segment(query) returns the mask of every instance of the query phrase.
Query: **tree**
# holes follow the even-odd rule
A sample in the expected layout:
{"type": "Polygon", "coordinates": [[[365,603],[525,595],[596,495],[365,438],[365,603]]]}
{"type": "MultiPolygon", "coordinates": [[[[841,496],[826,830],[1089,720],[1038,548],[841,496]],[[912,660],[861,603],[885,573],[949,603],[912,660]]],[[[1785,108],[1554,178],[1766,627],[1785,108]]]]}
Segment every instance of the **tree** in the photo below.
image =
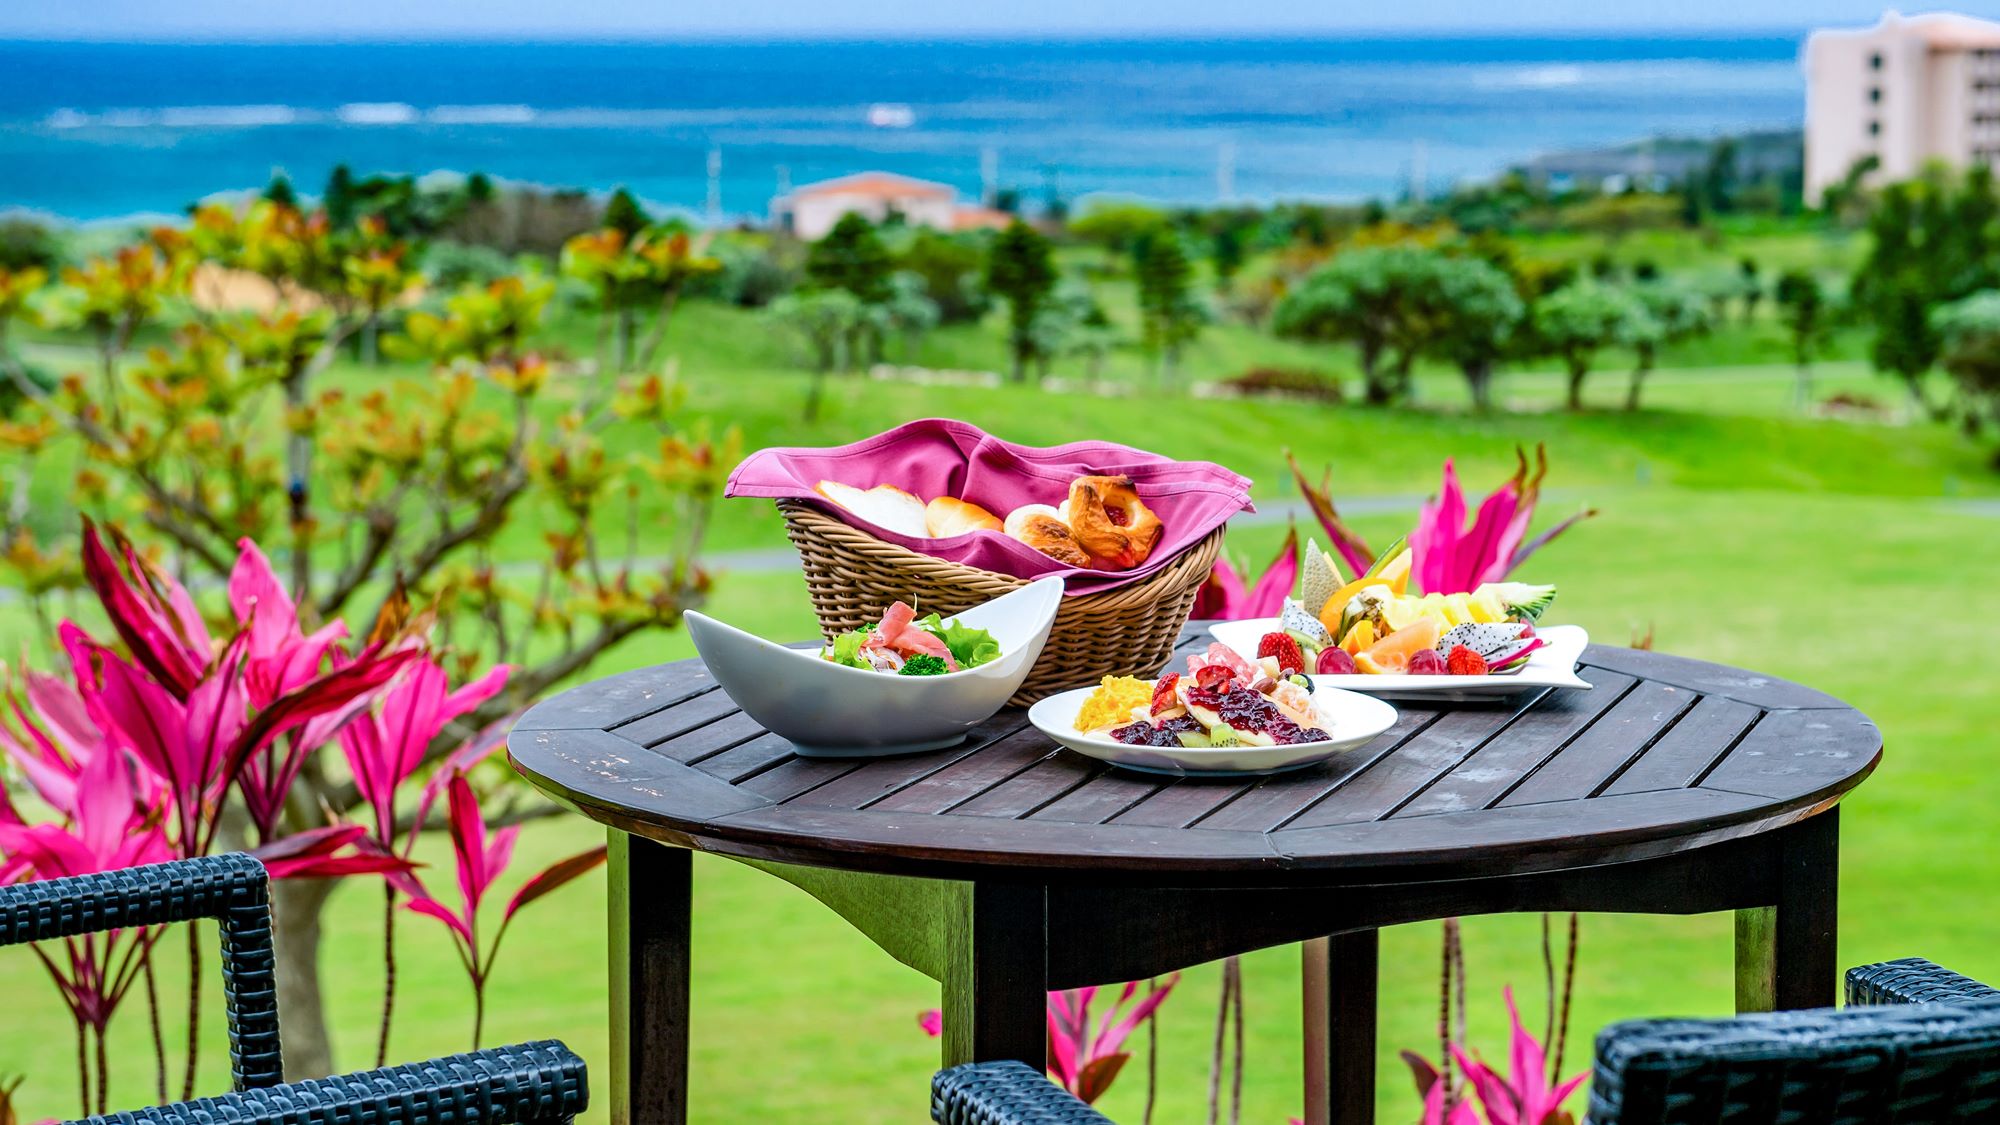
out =
{"type": "Polygon", "coordinates": [[[349,166],[344,163],[335,166],[331,172],[323,192],[321,205],[327,215],[329,222],[337,229],[346,229],[353,226],[358,214],[354,180],[349,166]]]}
{"type": "Polygon", "coordinates": [[[1900,281],[1876,292],[1872,301],[1877,333],[1871,352],[1871,361],[1878,370],[1894,374],[1903,381],[1914,403],[1921,412],[1932,415],[1936,412],[1924,390],[1923,380],[1939,357],[1940,342],[1930,320],[1930,306],[1922,289],[1914,282],[1900,281]]]}
{"type": "MultiPolygon", "coordinates": [[[[2000,422],[2000,290],[1988,289],[1938,308],[1932,315],[1932,325],[1942,343],[1942,364],[1954,380],[1964,407],[1967,430],[1976,431],[2000,422]]],[[[2000,454],[1995,454],[1994,464],[2000,468],[2000,454]]]]}
{"type": "Polygon", "coordinates": [[[629,239],[650,225],[652,220],[634,196],[625,187],[619,186],[607,200],[601,221],[601,227],[621,232],[629,239]]]}
{"type": "Polygon", "coordinates": [[[928,227],[919,227],[896,259],[896,268],[921,278],[925,294],[937,307],[941,323],[951,324],[976,322],[988,311],[990,301],[982,285],[983,254],[980,246],[969,238],[947,234],[928,227]]]}
{"type": "Polygon", "coordinates": [[[1658,280],[1633,287],[1642,315],[1627,324],[1625,342],[1634,348],[1636,360],[1628,385],[1625,409],[1634,412],[1640,408],[1644,381],[1655,366],[1660,348],[1703,333],[1710,327],[1707,304],[1701,293],[1671,281],[1658,280]]]}
{"type": "Polygon", "coordinates": [[[909,271],[897,271],[890,279],[890,297],[881,305],[890,329],[901,341],[901,355],[905,363],[915,361],[924,335],[939,324],[941,319],[939,305],[930,298],[923,278],[909,271]]]}
{"type": "Polygon", "coordinates": [[[808,356],[811,379],[804,411],[805,421],[816,421],[820,412],[826,379],[832,371],[850,366],[853,339],[862,320],[863,304],[842,288],[798,292],[781,297],[769,306],[769,316],[800,343],[808,356]]]}
{"type": "Polygon", "coordinates": [[[1417,294],[1426,326],[1420,348],[1458,366],[1465,380],[1476,411],[1490,410],[1493,369],[1527,314],[1511,277],[1497,266],[1477,258],[1440,258],[1428,275],[1428,282],[1417,294]]]}
{"type": "Polygon", "coordinates": [[[1211,261],[1218,289],[1228,293],[1234,277],[1240,270],[1246,258],[1244,233],[1240,227],[1226,223],[1212,234],[1211,261]]]}
{"type": "Polygon", "coordinates": [[[1137,202],[1106,202],[1091,204],[1083,214],[1069,222],[1068,231],[1073,237],[1098,246],[1113,254],[1135,259],[1141,243],[1169,227],[1168,215],[1154,208],[1137,202]]]}
{"type": "MultiPolygon", "coordinates": [[[[707,580],[696,563],[707,517],[735,447],[680,424],[674,387],[655,376],[621,381],[598,407],[536,408],[539,393],[560,370],[532,345],[554,283],[516,276],[445,296],[436,308],[412,311],[384,349],[426,363],[429,379],[356,395],[320,385],[322,372],[370,314],[362,296],[372,254],[400,261],[409,246],[389,239],[357,254],[325,216],[259,200],[244,208],[201,206],[186,229],[164,228],[65,273],[49,307],[99,338],[104,367],[97,385],[72,376],[52,390],[7,371],[33,405],[35,423],[0,431],[9,459],[50,453],[89,469],[71,493],[99,522],[128,521],[167,547],[174,566],[218,587],[228,582],[242,539],[259,541],[287,564],[286,592],[309,630],[337,618],[398,628],[413,615],[436,613],[438,635],[456,651],[516,665],[504,691],[467,714],[465,730],[426,752],[427,763],[642,631],[670,626],[705,594],[707,580]],[[262,279],[277,307],[263,312],[215,312],[188,297],[204,265],[262,279]],[[674,532],[657,565],[606,548],[637,515],[640,495],[674,532]],[[527,579],[511,579],[492,558],[499,538],[546,548],[527,579]],[[614,423],[659,435],[638,458],[608,458],[601,435],[614,423]],[[139,354],[130,345],[142,333],[158,342],[139,354]]],[[[288,1064],[327,1073],[332,1068],[318,973],[318,917],[331,887],[306,879],[274,887],[288,1064]]],[[[305,770],[280,793],[286,829],[298,830],[360,807],[358,790],[340,777],[305,770]]],[[[30,526],[17,526],[5,566],[45,557],[30,526]]]]}
{"type": "Polygon", "coordinates": [[[1743,308],[1743,322],[1747,324],[1754,322],[1756,308],[1765,294],[1760,278],[1759,264],[1754,258],[1746,255],[1739,260],[1739,270],[1743,308]]]}
{"type": "Polygon", "coordinates": [[[1007,302],[1012,379],[1024,383],[1028,364],[1036,355],[1033,328],[1036,315],[1055,287],[1057,275],[1050,241],[1017,217],[993,242],[989,248],[986,270],[986,290],[1007,302]]]}
{"type": "Polygon", "coordinates": [[[1417,309],[1410,296],[1431,283],[1436,266],[1436,251],[1404,245],[1362,247],[1341,252],[1281,300],[1273,316],[1274,330],[1281,336],[1312,340],[1349,342],[1357,349],[1368,404],[1389,404],[1407,391],[1407,377],[1416,342],[1421,339],[1417,309]]]}
{"type": "Polygon", "coordinates": [[[1645,312],[1637,300],[1625,291],[1582,279],[1540,299],[1534,310],[1534,324],[1538,338],[1564,365],[1567,376],[1567,409],[1582,410],[1582,389],[1600,348],[1624,342],[1644,325],[1645,312]]]}
{"type": "Polygon", "coordinates": [[[841,217],[822,239],[812,245],[807,254],[805,272],[812,285],[825,289],[842,289],[865,303],[880,303],[890,296],[890,277],[895,267],[887,248],[873,225],[862,215],[850,212],[841,217]]]}
{"type": "Polygon", "coordinates": [[[1820,283],[1811,272],[1801,269],[1785,271],[1777,280],[1773,293],[1774,304],[1790,336],[1793,357],[1797,372],[1795,399],[1801,410],[1809,407],[1813,398],[1811,363],[1819,347],[1823,344],[1826,331],[1825,316],[1826,296],[1820,283]]]}
{"type": "Polygon", "coordinates": [[[1145,240],[1136,255],[1135,264],[1142,344],[1155,363],[1157,376],[1169,384],[1175,377],[1182,348],[1196,337],[1207,318],[1207,311],[1195,298],[1192,291],[1193,268],[1181,239],[1175,233],[1161,232],[1145,240]]]}
{"type": "Polygon", "coordinates": [[[591,284],[597,298],[599,321],[595,351],[599,373],[615,375],[652,367],[682,292],[694,278],[719,271],[722,265],[684,230],[673,228],[651,228],[631,237],[615,228],[608,227],[572,237],[563,247],[559,261],[563,274],[591,284]],[[639,325],[648,316],[652,321],[643,344],[635,342],[639,325]]]}
{"type": "Polygon", "coordinates": [[[298,203],[296,193],[288,177],[281,172],[274,174],[262,193],[262,199],[282,207],[295,208],[298,203]]]}

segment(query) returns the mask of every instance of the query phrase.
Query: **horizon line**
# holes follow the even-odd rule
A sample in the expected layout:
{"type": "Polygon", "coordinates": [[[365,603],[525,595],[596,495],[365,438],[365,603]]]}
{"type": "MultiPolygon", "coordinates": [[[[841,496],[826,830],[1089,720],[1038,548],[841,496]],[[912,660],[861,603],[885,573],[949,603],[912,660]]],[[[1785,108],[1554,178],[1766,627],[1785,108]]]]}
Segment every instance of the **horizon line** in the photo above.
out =
{"type": "Polygon", "coordinates": [[[232,32],[216,34],[49,34],[0,30],[0,44],[103,46],[440,46],[460,44],[587,45],[666,45],[696,43],[741,43],[1121,42],[1183,41],[1258,42],[1344,38],[1364,41],[1423,40],[1437,41],[1791,39],[1804,37],[1814,28],[1796,25],[1710,25],[1698,27],[1568,26],[1541,28],[1351,28],[1335,26],[1300,28],[1083,28],[934,30],[872,29],[609,31],[600,33],[542,32],[526,29],[492,31],[436,29],[410,32],[232,32]]]}

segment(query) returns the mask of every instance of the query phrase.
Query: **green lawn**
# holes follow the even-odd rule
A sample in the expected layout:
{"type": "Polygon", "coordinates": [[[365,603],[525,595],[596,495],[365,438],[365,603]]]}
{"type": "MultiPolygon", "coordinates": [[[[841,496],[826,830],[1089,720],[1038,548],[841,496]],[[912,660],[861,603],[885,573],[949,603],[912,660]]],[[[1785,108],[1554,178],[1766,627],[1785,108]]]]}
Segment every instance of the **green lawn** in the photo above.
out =
{"type": "MultiPolygon", "coordinates": [[[[930,390],[853,378],[838,382],[828,418],[808,427],[795,419],[805,383],[748,314],[696,304],[676,330],[698,411],[743,426],[748,446],[846,441],[912,417],[949,413],[1035,443],[1098,435],[1229,464],[1257,478],[1260,499],[1287,497],[1281,450],[1293,447],[1309,465],[1331,464],[1340,496],[1417,496],[1435,487],[1437,462],[1455,454],[1475,489],[1498,483],[1517,443],[1547,442],[1555,465],[1545,519],[1589,502],[1603,514],[1547,551],[1525,576],[1563,585],[1554,615],[1618,644],[1651,627],[1660,648],[1797,678],[1853,701],[1881,724],[1890,747],[1883,767],[1846,806],[1842,963],[1921,953],[1976,975],[2000,977],[1990,937],[2000,912],[1985,854],[2000,838],[1986,810],[2000,788],[1982,760],[2000,720],[1983,623],[2000,609],[1991,560],[2000,557],[2000,521],[1958,501],[2000,494],[1982,450],[1943,428],[1794,419],[1787,406],[1791,374],[1784,365],[1661,372],[1646,412],[1551,412],[1555,375],[1510,373],[1503,395],[1533,409],[1481,419],[1448,408],[1388,411],[1219,402],[1154,391],[1112,400],[1019,388],[930,390]]],[[[935,1050],[914,1023],[936,988],[883,955],[800,892],[724,860],[697,859],[694,1095],[697,1121],[920,1121],[935,1050]]],[[[557,1035],[583,1052],[604,1082],[603,883],[593,878],[526,912],[510,935],[494,988],[488,1042],[557,1035]]],[[[1586,917],[1573,1059],[1599,1025],[1621,1017],[1725,1012],[1731,985],[1728,918],[1586,917]]],[[[0,961],[0,1071],[26,1074],[19,1101],[25,1120],[74,1112],[67,1020],[33,956],[18,950],[0,961]]],[[[1274,1125],[1300,1110],[1297,953],[1280,948],[1246,959],[1250,1049],[1243,1120],[1274,1125]]],[[[1390,931],[1383,954],[1382,1121],[1409,1121],[1417,1111],[1392,1049],[1432,1049],[1437,925],[1390,931]]],[[[328,914],[327,973],[343,1064],[360,1065],[371,1052],[379,984],[379,892],[363,883],[341,890],[328,914]]],[[[436,925],[407,919],[397,1057],[412,1058],[463,1048],[469,1029],[468,992],[436,925]]],[[[1210,966],[1191,969],[1162,1016],[1162,1122],[1201,1120],[1218,977],[1210,966]]],[[[1502,985],[1540,994],[1535,918],[1474,919],[1467,936],[1477,1036],[1497,1046],[1502,985]]],[[[776,636],[806,636],[812,623],[796,572],[723,575],[712,610],[776,636]]],[[[141,1001],[121,1015],[114,1103],[147,1102],[151,1078],[141,1001]]],[[[567,818],[535,824],[524,834],[513,878],[600,838],[591,825],[567,818]]],[[[761,502],[729,501],[716,524],[718,549],[782,546],[775,519],[761,502]]],[[[639,638],[599,666],[603,673],[687,655],[683,634],[639,638]]],[[[956,353],[993,367],[991,340],[956,328],[932,337],[938,363],[956,353]]],[[[1231,553],[1262,564],[1284,530],[1268,520],[1234,532],[1231,553]]],[[[1254,346],[1219,332],[1192,377],[1222,375],[1254,346]]],[[[1897,389],[1850,364],[1829,365],[1824,382],[1894,401],[1897,389]]],[[[15,653],[32,632],[18,605],[0,604],[0,648],[15,653]]],[[[1105,1102],[1115,1118],[1138,1120],[1137,1070],[1105,1102]]],[[[1419,391],[1427,404],[1455,402],[1449,373],[1426,373],[1419,391]]],[[[1389,539],[1410,517],[1392,512],[1355,521],[1373,538],[1389,539]]],[[[52,521],[62,520],[62,479],[52,471],[38,485],[52,521]]],[[[225,1084],[222,1055],[211,1050],[205,1089],[225,1084]]],[[[505,553],[530,559],[534,529],[526,527],[505,553]]],[[[1622,387],[1607,377],[1592,398],[1608,408],[1622,387]]],[[[335,378],[361,384],[389,376],[343,369],[335,378]]]]}

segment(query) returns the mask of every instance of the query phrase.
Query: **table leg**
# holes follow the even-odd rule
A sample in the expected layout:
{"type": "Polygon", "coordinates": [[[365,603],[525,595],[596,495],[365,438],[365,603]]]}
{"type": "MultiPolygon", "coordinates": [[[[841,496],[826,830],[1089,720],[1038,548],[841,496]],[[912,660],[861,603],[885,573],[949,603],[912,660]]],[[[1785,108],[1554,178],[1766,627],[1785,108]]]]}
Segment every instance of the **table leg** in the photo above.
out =
{"type": "Polygon", "coordinates": [[[614,1125],[684,1125],[687,1120],[687,1084],[692,852],[612,829],[608,841],[610,1010],[610,1119],[614,1125]]]}
{"type": "Polygon", "coordinates": [[[946,1067],[970,1061],[1020,1060],[1040,1070],[1046,1063],[1046,1019],[1048,912],[1046,887],[982,883],[970,884],[948,939],[951,952],[943,981],[943,1060],[946,1067]]]}
{"type": "Polygon", "coordinates": [[[1773,841],[1777,871],[1777,901],[1774,905],[1736,911],[1736,989],[1739,1012],[1832,1007],[1837,989],[1838,813],[1837,806],[1779,832],[1773,841]]]}
{"type": "Polygon", "coordinates": [[[1302,943],[1302,965],[1305,1059],[1305,1125],[1366,1125],[1374,1120],[1379,931],[1368,929],[1302,943]]]}

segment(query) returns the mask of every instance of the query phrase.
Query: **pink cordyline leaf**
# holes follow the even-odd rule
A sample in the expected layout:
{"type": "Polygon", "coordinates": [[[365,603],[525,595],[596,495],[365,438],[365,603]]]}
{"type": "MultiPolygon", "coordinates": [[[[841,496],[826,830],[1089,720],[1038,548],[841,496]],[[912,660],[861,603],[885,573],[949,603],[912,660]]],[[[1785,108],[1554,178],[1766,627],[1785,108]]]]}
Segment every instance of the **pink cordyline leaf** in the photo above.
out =
{"type": "Polygon", "coordinates": [[[121,544],[131,576],[129,581],[100,539],[95,526],[86,519],[83,546],[84,574],[132,657],[167,690],[182,698],[193,688],[210,659],[211,645],[208,634],[185,591],[168,577],[152,572],[129,544],[121,544]]]}
{"type": "MultiPolygon", "coordinates": [[[[415,661],[383,695],[379,709],[356,717],[339,731],[339,739],[359,791],[374,811],[378,838],[386,843],[394,838],[394,801],[396,790],[421,767],[428,749],[447,725],[501,691],[511,670],[505,665],[494,666],[484,677],[448,692],[445,670],[432,658],[415,661]]],[[[439,773],[448,777],[449,765],[439,773]]]]}
{"type": "Polygon", "coordinates": [[[385,850],[369,837],[365,825],[339,824],[303,830],[252,850],[248,853],[262,861],[272,879],[293,878],[324,878],[355,874],[387,874],[409,872],[414,864],[385,850]]]}
{"type": "Polygon", "coordinates": [[[1464,499],[1452,459],[1447,458],[1443,467],[1443,481],[1439,494],[1422,506],[1409,542],[1414,554],[1413,572],[1417,583],[1425,592],[1457,592],[1449,587],[1459,579],[1455,566],[1459,537],[1464,518],[1464,499]]]}
{"type": "Polygon", "coordinates": [[[406,838],[406,848],[414,843],[416,833],[424,829],[431,811],[453,777],[468,773],[480,762],[504,745],[506,736],[513,723],[514,716],[510,715],[489,724],[444,758],[421,791],[411,833],[406,838]]]}
{"type": "Polygon", "coordinates": [[[1304,500],[1344,561],[1350,575],[1361,575],[1372,565],[1375,555],[1362,538],[1341,520],[1330,496],[1330,469],[1316,487],[1306,476],[1291,452],[1286,450],[1287,459],[1304,500]]]}
{"type": "Polygon", "coordinates": [[[1198,594],[1190,617],[1200,620],[1239,620],[1276,616],[1282,611],[1283,603],[1296,581],[1299,559],[1296,527],[1289,531],[1277,557],[1265,570],[1254,587],[1246,592],[1242,578],[1225,558],[1218,557],[1210,576],[1198,594]]]}
{"type": "Polygon", "coordinates": [[[1587,1072],[1552,1087],[1546,1075],[1547,1062],[1542,1045],[1523,1026],[1511,988],[1504,991],[1511,1022],[1509,1061],[1512,1074],[1504,1076],[1453,1044],[1452,1049],[1484,1110],[1490,1125],[1561,1125],[1569,1119],[1560,1106],[1580,1086],[1587,1072]]]}
{"type": "Polygon", "coordinates": [[[532,878],[518,890],[507,903],[503,915],[503,923],[510,920],[523,907],[563,886],[604,863],[607,857],[607,848],[601,845],[597,847],[555,863],[532,878]]]}
{"type": "Polygon", "coordinates": [[[918,1026],[928,1037],[937,1038],[941,1036],[943,1025],[941,1009],[931,1009],[919,1014],[918,1019],[918,1026]]]}
{"type": "Polygon", "coordinates": [[[1532,520],[1547,467],[1546,448],[1538,446],[1532,471],[1525,451],[1517,448],[1517,468],[1509,479],[1481,502],[1470,529],[1464,529],[1464,498],[1452,460],[1446,460],[1439,495],[1424,504],[1410,542],[1415,555],[1414,578],[1423,593],[1466,593],[1485,583],[1502,581],[1537,549],[1595,511],[1588,509],[1554,527],[1523,547],[1522,541],[1532,520]]]}
{"type": "Polygon", "coordinates": [[[1219,555],[1208,578],[1198,592],[1191,614],[1193,620],[1227,620],[1246,595],[1243,579],[1225,557],[1219,555]]]}

